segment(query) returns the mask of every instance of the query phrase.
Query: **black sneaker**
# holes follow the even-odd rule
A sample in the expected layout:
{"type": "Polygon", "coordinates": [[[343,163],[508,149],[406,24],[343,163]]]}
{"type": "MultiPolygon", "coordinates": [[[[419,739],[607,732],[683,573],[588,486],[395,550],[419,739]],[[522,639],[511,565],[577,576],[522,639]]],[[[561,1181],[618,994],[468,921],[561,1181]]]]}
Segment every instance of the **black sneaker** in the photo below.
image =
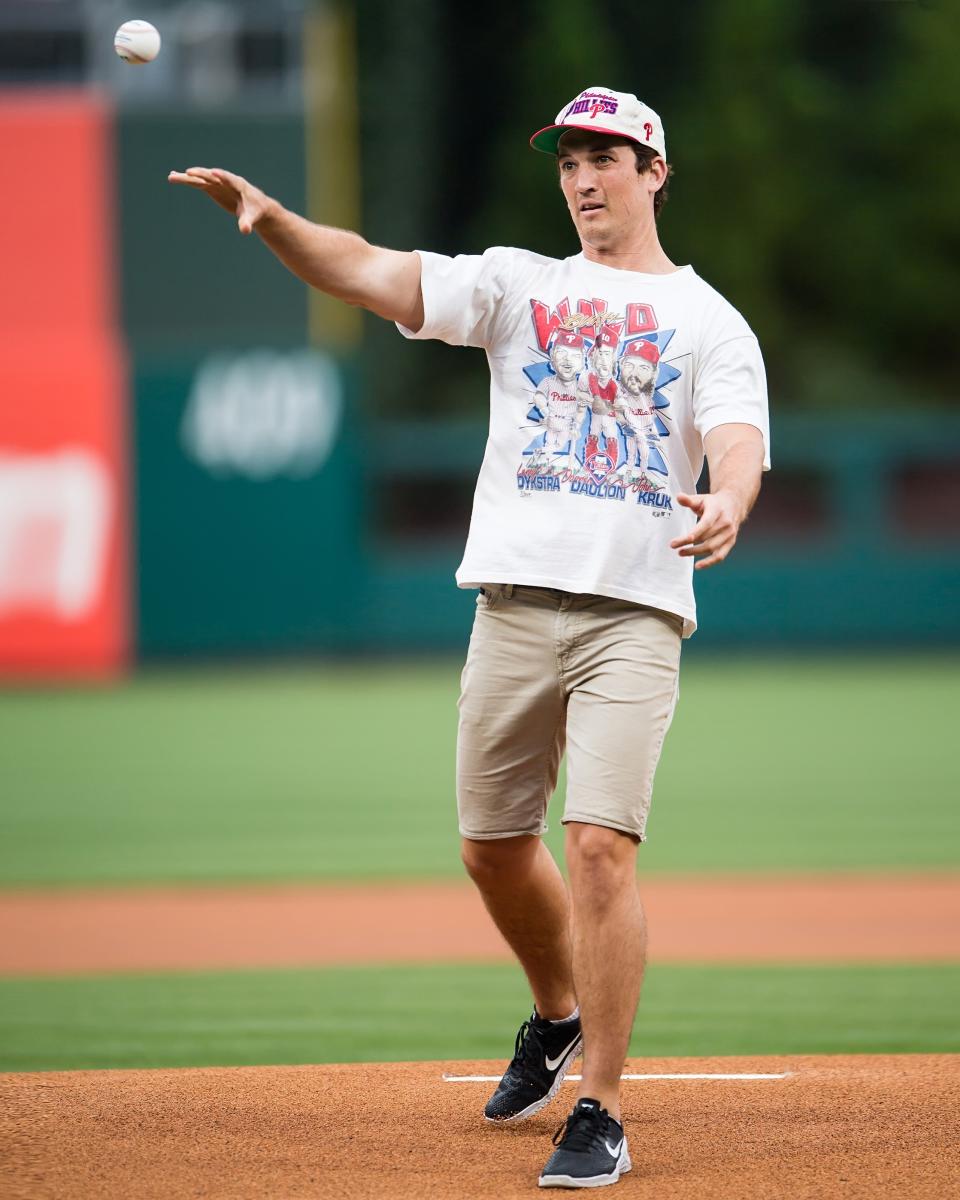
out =
{"type": "Polygon", "coordinates": [[[534,1011],[530,1020],[523,1023],[517,1035],[514,1056],[494,1093],[485,1107],[486,1120],[497,1122],[517,1121],[537,1113],[553,1098],[582,1047],[580,1018],[556,1024],[540,1017],[534,1011]]]}
{"type": "Polygon", "coordinates": [[[623,1129],[596,1100],[584,1098],[578,1101],[573,1111],[553,1137],[556,1148],[539,1177],[539,1187],[599,1187],[616,1183],[632,1166],[623,1129]]]}

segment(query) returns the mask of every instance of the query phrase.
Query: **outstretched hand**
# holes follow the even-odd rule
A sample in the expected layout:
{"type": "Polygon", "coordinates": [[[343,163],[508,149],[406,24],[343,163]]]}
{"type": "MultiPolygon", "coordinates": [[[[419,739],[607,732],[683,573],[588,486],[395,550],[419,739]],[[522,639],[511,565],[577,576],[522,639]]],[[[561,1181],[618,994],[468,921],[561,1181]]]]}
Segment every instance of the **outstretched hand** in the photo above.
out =
{"type": "Polygon", "coordinates": [[[236,216],[241,234],[250,234],[255,226],[267,213],[274,202],[261,191],[242,177],[221,169],[210,169],[202,167],[191,167],[185,172],[171,171],[168,176],[168,182],[190,186],[204,192],[222,208],[236,216]]]}
{"type": "Polygon", "coordinates": [[[670,543],[671,548],[678,549],[681,557],[708,555],[695,565],[695,569],[703,569],[721,562],[726,558],[736,541],[739,528],[743,518],[737,498],[729,492],[720,491],[716,493],[696,494],[678,494],[676,498],[678,503],[690,509],[698,518],[697,523],[686,536],[674,539],[670,543]]]}

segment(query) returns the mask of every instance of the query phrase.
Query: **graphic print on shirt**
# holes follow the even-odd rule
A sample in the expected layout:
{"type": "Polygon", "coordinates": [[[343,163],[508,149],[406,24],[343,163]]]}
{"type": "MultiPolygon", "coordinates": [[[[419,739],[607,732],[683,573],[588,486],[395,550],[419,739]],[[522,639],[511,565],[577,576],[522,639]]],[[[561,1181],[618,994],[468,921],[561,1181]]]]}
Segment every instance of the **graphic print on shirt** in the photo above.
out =
{"type": "Polygon", "coordinates": [[[668,485],[669,469],[664,440],[670,436],[670,400],[663,390],[682,374],[679,370],[661,359],[676,330],[660,330],[652,306],[642,303],[627,304],[624,314],[610,313],[603,299],[578,299],[575,311],[567,297],[554,306],[532,298],[530,304],[538,359],[522,369],[534,392],[526,417],[537,434],[524,450],[516,481],[522,494],[565,490],[593,498],[624,500],[635,497],[638,503],[662,509],[672,508],[668,485]]]}

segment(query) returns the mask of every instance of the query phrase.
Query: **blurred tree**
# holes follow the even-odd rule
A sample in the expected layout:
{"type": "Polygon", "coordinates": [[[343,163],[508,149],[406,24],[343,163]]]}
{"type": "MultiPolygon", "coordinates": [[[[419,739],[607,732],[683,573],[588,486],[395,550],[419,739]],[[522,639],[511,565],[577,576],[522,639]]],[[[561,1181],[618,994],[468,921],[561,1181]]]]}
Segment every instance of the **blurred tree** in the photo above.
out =
{"type": "Polygon", "coordinates": [[[554,120],[555,114],[579,92],[592,84],[633,91],[637,86],[635,72],[622,73],[622,51],[614,36],[614,27],[603,20],[584,21],[583,6],[575,0],[531,0],[518,38],[512,43],[510,95],[511,102],[503,120],[491,130],[490,169],[475,181],[484,203],[473,210],[465,228],[470,245],[508,244],[521,246],[561,258],[579,251],[579,244],[559,189],[556,166],[549,156],[534,151],[526,143],[531,134],[554,120]]]}
{"type": "Polygon", "coordinates": [[[668,119],[681,171],[666,211],[672,236],[666,239],[676,257],[689,261],[743,312],[759,335],[773,373],[796,337],[796,315],[781,298],[785,250],[796,242],[810,243],[815,229],[816,192],[810,186],[811,164],[819,127],[830,104],[829,89],[796,53],[801,32],[801,8],[758,0],[714,0],[697,27],[698,86],[677,99],[668,119]]]}
{"type": "MultiPolygon", "coordinates": [[[[960,53],[960,6],[865,0],[787,6],[775,0],[681,0],[655,17],[628,0],[610,0],[600,16],[569,0],[517,0],[508,7],[442,6],[422,0],[398,13],[380,0],[360,6],[366,233],[388,244],[476,254],[491,244],[514,244],[562,257],[579,248],[549,159],[528,149],[525,140],[579,90],[592,84],[635,92],[663,114],[675,177],[661,223],[662,241],[676,262],[690,262],[746,315],[763,342],[775,405],[891,405],[902,403],[905,376],[914,400],[950,402],[957,361],[950,323],[956,306],[960,165],[949,152],[960,132],[960,92],[952,79],[960,53]],[[889,361],[892,344],[912,362],[891,387],[889,361]]],[[[487,384],[482,357],[435,347],[410,348],[377,332],[377,364],[408,362],[380,372],[379,402],[393,411],[482,413],[487,384]]]]}
{"type": "Polygon", "coordinates": [[[897,404],[937,400],[953,403],[960,359],[955,323],[960,303],[960,160],[955,152],[960,142],[960,89],[956,78],[960,56],[960,5],[945,3],[935,8],[913,4],[895,5],[895,51],[888,71],[873,84],[868,103],[849,117],[849,138],[859,151],[844,175],[844,237],[834,242],[835,260],[840,264],[835,299],[838,333],[868,361],[883,381],[883,402],[897,404]],[[898,358],[894,377],[891,359],[898,358]]]}
{"type": "MultiPolygon", "coordinates": [[[[374,0],[356,6],[359,70],[362,232],[372,242],[407,250],[428,244],[428,231],[434,224],[435,190],[443,185],[434,165],[442,160],[443,142],[439,121],[445,97],[441,73],[444,47],[440,6],[433,0],[408,0],[403,6],[374,0]]],[[[378,318],[367,316],[364,321],[363,395],[372,408],[386,415],[429,409],[430,403],[420,383],[421,365],[416,354],[403,353],[403,342],[395,329],[378,318]]]]}

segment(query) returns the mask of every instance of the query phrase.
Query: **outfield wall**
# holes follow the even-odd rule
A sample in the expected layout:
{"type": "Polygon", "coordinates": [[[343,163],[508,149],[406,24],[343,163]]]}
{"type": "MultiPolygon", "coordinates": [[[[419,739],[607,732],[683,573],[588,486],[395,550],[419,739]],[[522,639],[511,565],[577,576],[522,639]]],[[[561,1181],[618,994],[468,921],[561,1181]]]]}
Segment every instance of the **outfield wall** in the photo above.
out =
{"type": "MultiPolygon", "coordinates": [[[[923,411],[843,416],[777,413],[772,420],[773,471],[766,475],[759,499],[729,563],[696,576],[700,626],[694,642],[699,646],[929,646],[960,641],[960,419],[923,411]]],[[[379,528],[372,529],[373,563],[366,625],[373,642],[379,646],[463,644],[469,628],[473,593],[457,597],[451,585],[468,522],[470,487],[482,456],[487,421],[440,426],[402,424],[380,429],[376,461],[391,464],[376,482],[379,528]]]]}
{"type": "Polygon", "coordinates": [[[113,234],[114,129],[110,105],[92,93],[10,90],[0,99],[0,157],[10,173],[4,192],[4,218],[0,225],[0,329],[0,655],[0,674],[110,676],[124,669],[130,650],[128,568],[129,531],[126,361],[122,336],[118,326],[113,234]]]}
{"type": "MultiPolygon", "coordinates": [[[[142,658],[200,652],[462,650],[469,633],[475,593],[457,590],[453,578],[466,534],[472,485],[484,446],[485,423],[369,425],[355,370],[317,352],[260,350],[215,354],[176,366],[140,361],[135,369],[140,651],[142,658]]],[[[932,646],[960,641],[960,560],[955,473],[960,454],[960,421],[922,420],[915,414],[863,421],[784,416],[774,421],[774,465],[730,563],[697,576],[701,646],[932,646]]]]}

